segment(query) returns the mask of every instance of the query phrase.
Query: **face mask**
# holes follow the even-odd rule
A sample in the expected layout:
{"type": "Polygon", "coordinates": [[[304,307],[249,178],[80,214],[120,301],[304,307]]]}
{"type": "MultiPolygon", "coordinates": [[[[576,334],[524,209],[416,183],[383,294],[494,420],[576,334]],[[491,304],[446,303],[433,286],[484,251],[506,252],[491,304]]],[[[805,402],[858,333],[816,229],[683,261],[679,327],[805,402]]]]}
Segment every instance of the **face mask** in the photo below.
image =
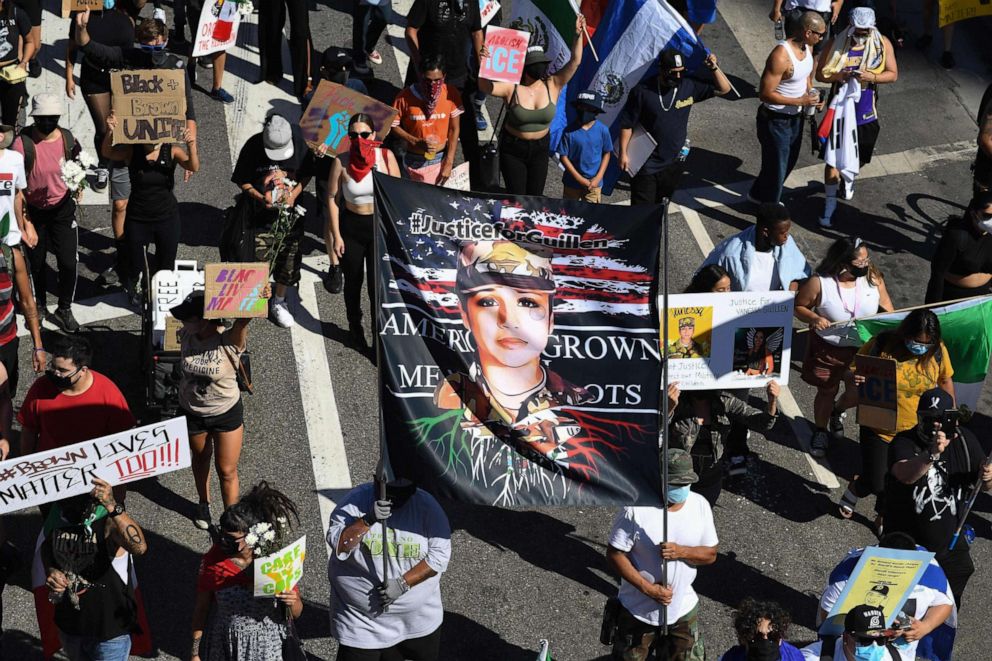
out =
{"type": "Polygon", "coordinates": [[[669,504],[680,504],[686,501],[690,492],[690,488],[689,484],[684,486],[676,487],[671,487],[668,489],[667,498],[669,504]]]}
{"type": "Polygon", "coordinates": [[[526,66],[524,71],[527,76],[534,80],[543,80],[547,78],[549,63],[537,63],[526,66]]]}
{"type": "Polygon", "coordinates": [[[681,72],[662,71],[660,76],[661,84],[666,87],[673,87],[678,85],[682,78],[681,72]]]}
{"type": "Polygon", "coordinates": [[[992,215],[987,215],[976,211],[973,212],[976,224],[986,233],[992,233],[992,215]]]}
{"type": "Polygon", "coordinates": [[[34,125],[40,133],[47,135],[50,134],[58,128],[59,117],[39,117],[34,120],[34,125]]]}
{"type": "Polygon", "coordinates": [[[777,641],[766,639],[761,639],[748,643],[746,661],[780,661],[781,655],[779,645],[777,641]]]}
{"type": "Polygon", "coordinates": [[[581,110],[578,115],[579,119],[579,123],[584,125],[595,120],[597,113],[593,111],[587,110],[581,110]]]}
{"type": "Polygon", "coordinates": [[[930,350],[931,345],[925,344],[910,340],[905,341],[906,349],[916,356],[922,356],[930,350]]]}
{"type": "Polygon", "coordinates": [[[104,0],[103,2],[103,6],[105,10],[111,10],[115,7],[116,3],[116,0],[104,0]]]}
{"type": "Polygon", "coordinates": [[[426,114],[430,117],[433,113],[444,87],[444,77],[434,80],[426,79],[422,79],[420,83],[421,93],[424,99],[426,107],[426,114]]]}
{"type": "Polygon", "coordinates": [[[328,81],[343,85],[348,81],[349,76],[349,72],[341,70],[333,73],[327,77],[328,81]]]}
{"type": "Polygon", "coordinates": [[[219,538],[218,545],[225,554],[225,555],[232,556],[239,554],[242,540],[235,540],[229,535],[222,532],[219,538]]]}
{"type": "Polygon", "coordinates": [[[869,271],[869,267],[865,266],[857,267],[850,264],[847,268],[848,272],[853,276],[857,278],[863,277],[867,275],[869,271]]]}
{"type": "Polygon", "coordinates": [[[398,510],[403,507],[416,492],[416,485],[405,480],[401,483],[397,484],[387,484],[386,492],[388,497],[393,503],[393,509],[398,510]]]}
{"type": "Polygon", "coordinates": [[[864,646],[856,644],[854,651],[854,657],[856,661],[883,661],[885,658],[886,649],[884,647],[873,644],[864,646]]]}
{"type": "Polygon", "coordinates": [[[71,388],[74,382],[73,377],[81,371],[78,368],[77,370],[68,375],[63,376],[50,371],[46,371],[46,376],[53,385],[56,388],[61,391],[71,388]]]}
{"type": "Polygon", "coordinates": [[[860,46],[867,42],[867,35],[862,35],[854,34],[853,40],[856,45],[860,46]]]}

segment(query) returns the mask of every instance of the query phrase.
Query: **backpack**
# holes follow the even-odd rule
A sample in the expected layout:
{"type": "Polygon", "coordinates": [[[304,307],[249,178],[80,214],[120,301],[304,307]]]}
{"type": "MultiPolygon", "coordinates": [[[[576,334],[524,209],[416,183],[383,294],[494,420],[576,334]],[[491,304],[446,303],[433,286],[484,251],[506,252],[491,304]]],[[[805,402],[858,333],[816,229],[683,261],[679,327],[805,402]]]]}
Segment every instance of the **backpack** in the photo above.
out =
{"type": "MultiPolygon", "coordinates": [[[[34,140],[30,137],[33,126],[24,127],[19,135],[22,141],[24,156],[25,176],[26,180],[30,178],[36,159],[36,149],[34,140]]],[[[75,139],[71,132],[67,129],[59,127],[62,136],[64,151],[64,156],[66,161],[72,160],[76,145],[75,139]]]]}

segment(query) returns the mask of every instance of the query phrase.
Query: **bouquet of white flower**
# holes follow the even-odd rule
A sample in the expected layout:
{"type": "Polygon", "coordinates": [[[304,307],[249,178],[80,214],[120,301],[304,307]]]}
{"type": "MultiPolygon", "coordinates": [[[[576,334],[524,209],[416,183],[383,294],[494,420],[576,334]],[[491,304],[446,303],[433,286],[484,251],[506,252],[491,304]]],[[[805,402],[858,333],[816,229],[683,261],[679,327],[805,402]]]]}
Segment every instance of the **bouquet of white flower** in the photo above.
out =
{"type": "Polygon", "coordinates": [[[288,537],[291,527],[287,518],[281,516],[276,519],[275,523],[261,522],[251,526],[244,539],[245,543],[252,548],[254,557],[260,557],[272,554],[286,546],[290,541],[288,537]]]}
{"type": "Polygon", "coordinates": [[[274,186],[272,193],[272,203],[278,211],[278,216],[272,227],[272,234],[274,238],[265,259],[269,262],[270,273],[274,269],[275,261],[281,250],[297,219],[305,215],[305,208],[300,205],[291,205],[285,199],[285,192],[293,189],[298,183],[284,176],[274,186]]]}
{"type": "Polygon", "coordinates": [[[61,169],[60,174],[61,178],[71,192],[75,194],[80,192],[88,186],[86,178],[92,168],[97,165],[97,160],[91,153],[82,150],[76,159],[64,160],[61,165],[61,169]]]}

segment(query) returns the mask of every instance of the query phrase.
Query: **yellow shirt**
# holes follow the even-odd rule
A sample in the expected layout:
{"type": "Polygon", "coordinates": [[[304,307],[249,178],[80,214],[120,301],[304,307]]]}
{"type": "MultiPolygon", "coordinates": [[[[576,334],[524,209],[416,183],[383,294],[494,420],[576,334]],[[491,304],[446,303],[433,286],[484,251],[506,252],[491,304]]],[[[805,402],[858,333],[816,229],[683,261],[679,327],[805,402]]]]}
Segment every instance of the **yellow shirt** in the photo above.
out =
{"type": "MultiPolygon", "coordinates": [[[[872,353],[877,339],[873,338],[859,349],[858,353],[862,355],[873,355],[878,357],[896,360],[896,387],[897,417],[896,429],[892,431],[875,430],[884,441],[890,441],[897,433],[913,428],[917,423],[917,407],[921,395],[928,390],[937,387],[939,382],[950,379],[953,375],[953,369],[946,347],[941,343],[941,361],[930,360],[921,368],[918,364],[918,359],[907,351],[902,351],[897,355],[884,351],[872,353]]],[[[856,370],[852,362],[852,370],[856,370]]]]}

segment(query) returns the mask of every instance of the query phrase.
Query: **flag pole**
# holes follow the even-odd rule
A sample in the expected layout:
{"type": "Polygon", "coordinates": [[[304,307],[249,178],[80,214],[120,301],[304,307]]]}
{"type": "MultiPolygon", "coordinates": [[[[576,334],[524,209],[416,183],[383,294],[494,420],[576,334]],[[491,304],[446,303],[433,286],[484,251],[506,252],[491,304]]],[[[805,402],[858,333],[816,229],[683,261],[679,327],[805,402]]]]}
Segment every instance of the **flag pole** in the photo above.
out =
{"type": "MultiPolygon", "coordinates": [[[[596,62],[599,64],[600,60],[592,42],[591,37],[586,26],[583,26],[583,33],[586,41],[596,62]]],[[[582,13],[579,4],[579,0],[569,0],[570,5],[577,16],[582,13]]]]}
{"type": "MultiPolygon", "coordinates": [[[[378,388],[378,396],[382,396],[383,374],[383,357],[382,344],[378,337],[380,307],[376,305],[385,295],[380,286],[381,282],[382,255],[378,254],[382,237],[380,205],[375,205],[373,222],[374,242],[373,250],[375,267],[370,277],[374,279],[374,292],[370,314],[372,318],[372,338],[376,361],[376,372],[378,388]]],[[[387,487],[386,454],[383,433],[382,407],[379,406],[379,438],[380,454],[376,478],[379,482],[376,497],[381,500],[387,500],[387,487]]],[[[388,522],[384,520],[379,522],[382,528],[382,585],[386,586],[389,579],[389,549],[388,522]]],[[[378,196],[380,186],[377,180],[378,175],[373,168],[372,172],[375,196],[378,196]]],[[[388,612],[388,605],[383,605],[383,612],[388,612]]],[[[371,571],[374,575],[374,564],[371,571]]]]}
{"type": "MultiPolygon", "coordinates": [[[[669,476],[668,448],[669,444],[669,399],[667,394],[669,383],[667,344],[669,320],[669,213],[670,198],[666,197],[663,201],[662,218],[662,256],[663,262],[662,277],[662,336],[661,340],[662,372],[662,388],[661,395],[662,401],[661,442],[662,466],[662,515],[663,531],[662,544],[668,543],[668,509],[667,496],[669,476]]],[[[661,605],[661,632],[667,643],[668,630],[667,619],[667,606],[661,605]]],[[[661,584],[667,587],[667,562],[662,556],[661,563],[661,584]]]]}

